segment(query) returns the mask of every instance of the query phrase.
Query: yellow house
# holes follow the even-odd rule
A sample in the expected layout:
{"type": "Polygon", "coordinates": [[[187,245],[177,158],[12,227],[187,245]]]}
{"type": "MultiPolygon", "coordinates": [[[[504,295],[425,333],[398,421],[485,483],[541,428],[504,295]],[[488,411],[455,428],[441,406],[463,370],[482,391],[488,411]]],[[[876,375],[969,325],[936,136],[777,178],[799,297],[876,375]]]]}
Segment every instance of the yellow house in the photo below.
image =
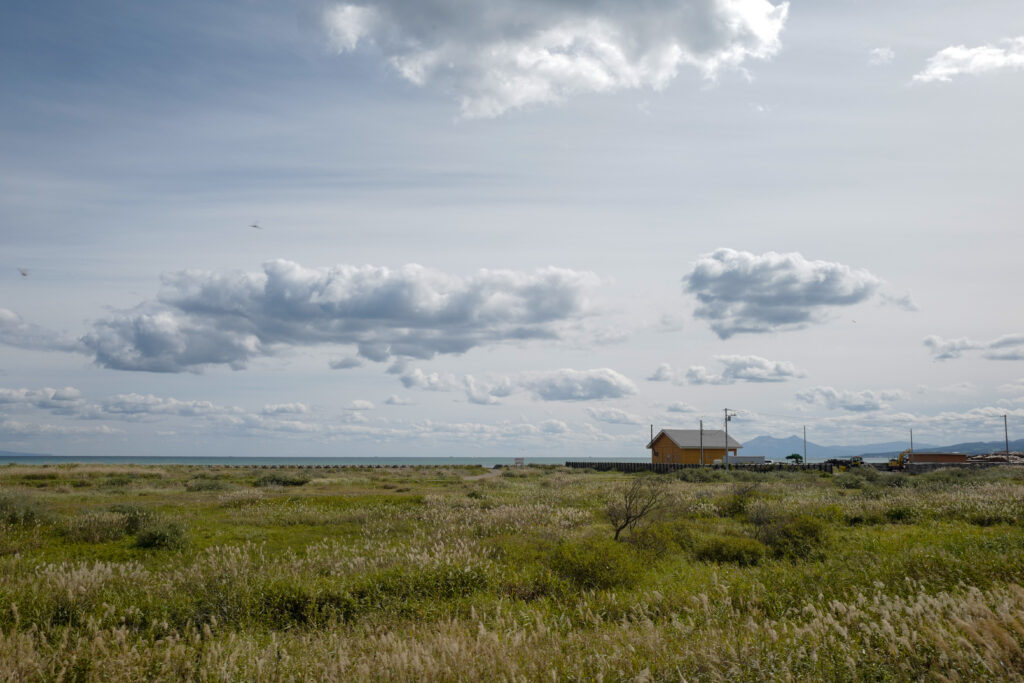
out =
{"type": "MultiPolygon", "coordinates": [[[[702,464],[711,465],[717,460],[721,461],[726,451],[726,438],[724,430],[702,430],[664,429],[659,432],[646,447],[652,450],[652,463],[689,464],[702,464]]],[[[730,458],[737,456],[737,449],[742,448],[741,444],[730,436],[728,440],[728,450],[730,458]]]]}

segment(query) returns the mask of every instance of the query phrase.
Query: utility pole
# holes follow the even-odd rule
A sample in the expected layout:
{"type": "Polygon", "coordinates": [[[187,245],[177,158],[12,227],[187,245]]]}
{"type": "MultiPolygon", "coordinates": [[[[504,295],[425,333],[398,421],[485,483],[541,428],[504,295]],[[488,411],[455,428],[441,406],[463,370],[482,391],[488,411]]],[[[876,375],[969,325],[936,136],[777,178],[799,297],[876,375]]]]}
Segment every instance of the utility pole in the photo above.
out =
{"type": "Polygon", "coordinates": [[[913,431],[911,427],[910,429],[910,447],[911,455],[913,452],[913,431]]]}
{"type": "Polygon", "coordinates": [[[807,452],[806,431],[806,426],[803,426],[803,464],[807,464],[807,452]]]}
{"type": "Polygon", "coordinates": [[[723,457],[723,464],[728,465],[728,448],[729,450],[728,442],[728,424],[735,412],[727,408],[724,409],[725,445],[725,449],[723,457]],[[729,415],[731,411],[733,414],[729,415]]]}
{"type": "Polygon", "coordinates": [[[705,463],[703,444],[703,421],[704,420],[700,419],[700,464],[703,466],[705,463]]]}
{"type": "Polygon", "coordinates": [[[1004,414],[1004,435],[1006,455],[1006,462],[1010,463],[1008,437],[1007,416],[1008,415],[1004,414]]]}

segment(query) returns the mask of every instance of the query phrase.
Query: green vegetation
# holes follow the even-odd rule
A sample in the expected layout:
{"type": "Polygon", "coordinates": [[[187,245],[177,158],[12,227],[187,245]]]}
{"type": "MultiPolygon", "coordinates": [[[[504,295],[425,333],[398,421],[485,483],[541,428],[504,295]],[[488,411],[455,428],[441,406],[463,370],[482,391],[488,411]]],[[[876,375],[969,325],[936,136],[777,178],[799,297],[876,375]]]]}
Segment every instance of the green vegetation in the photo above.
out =
{"type": "Polygon", "coordinates": [[[687,470],[657,478],[545,467],[491,472],[478,468],[281,468],[60,466],[0,466],[0,680],[631,680],[1018,680],[1024,661],[1024,471],[1010,467],[974,472],[944,470],[917,476],[868,470],[842,473],[687,470]]]}

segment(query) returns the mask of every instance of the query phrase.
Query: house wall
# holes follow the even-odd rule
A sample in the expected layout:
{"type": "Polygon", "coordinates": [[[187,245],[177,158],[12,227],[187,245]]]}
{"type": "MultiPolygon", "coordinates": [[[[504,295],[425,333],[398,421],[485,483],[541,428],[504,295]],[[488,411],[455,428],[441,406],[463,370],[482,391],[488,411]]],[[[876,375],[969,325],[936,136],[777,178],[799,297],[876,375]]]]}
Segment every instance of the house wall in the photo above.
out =
{"type": "MultiPolygon", "coordinates": [[[[661,435],[652,445],[652,463],[684,464],[701,464],[700,457],[701,453],[700,449],[681,449],[665,435],[661,435]]],[[[706,445],[704,449],[704,464],[711,465],[715,459],[721,460],[725,452],[725,448],[711,448],[706,445]]],[[[730,455],[736,455],[736,449],[730,449],[730,455]]]]}

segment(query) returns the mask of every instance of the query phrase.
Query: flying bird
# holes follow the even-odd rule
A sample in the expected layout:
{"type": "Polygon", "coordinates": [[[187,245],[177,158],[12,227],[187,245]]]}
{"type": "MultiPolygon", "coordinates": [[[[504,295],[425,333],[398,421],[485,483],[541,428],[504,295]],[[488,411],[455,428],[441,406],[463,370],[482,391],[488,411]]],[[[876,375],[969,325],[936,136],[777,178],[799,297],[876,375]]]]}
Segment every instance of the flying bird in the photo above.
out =
{"type": "Polygon", "coordinates": [[[29,274],[29,270],[24,268],[18,268],[19,274],[23,277],[27,277],[29,274]]]}
{"type": "Polygon", "coordinates": [[[254,222],[254,223],[249,226],[249,227],[262,230],[263,229],[262,226],[259,225],[258,222],[254,222]]]}

